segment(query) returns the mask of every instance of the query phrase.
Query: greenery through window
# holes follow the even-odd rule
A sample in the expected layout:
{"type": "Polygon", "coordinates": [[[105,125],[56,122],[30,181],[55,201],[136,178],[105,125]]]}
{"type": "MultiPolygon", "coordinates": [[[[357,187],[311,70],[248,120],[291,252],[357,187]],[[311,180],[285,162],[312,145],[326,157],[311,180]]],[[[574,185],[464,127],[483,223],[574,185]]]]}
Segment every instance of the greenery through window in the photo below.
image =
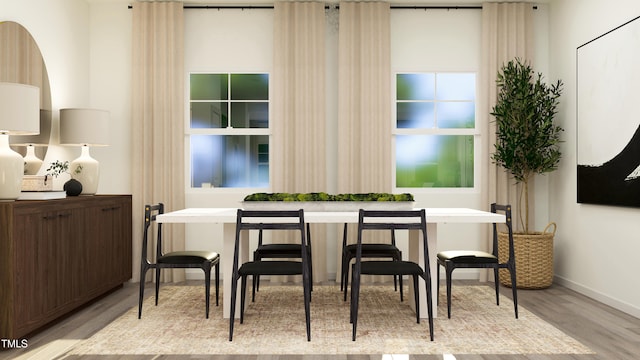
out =
{"type": "Polygon", "coordinates": [[[476,78],[476,73],[398,73],[396,77],[395,159],[396,167],[395,179],[397,188],[469,188],[474,186],[474,157],[476,78]]]}
{"type": "Polygon", "coordinates": [[[189,128],[191,171],[191,187],[256,188],[265,188],[269,186],[269,75],[264,74],[192,73],[190,77],[190,109],[189,128]]]}

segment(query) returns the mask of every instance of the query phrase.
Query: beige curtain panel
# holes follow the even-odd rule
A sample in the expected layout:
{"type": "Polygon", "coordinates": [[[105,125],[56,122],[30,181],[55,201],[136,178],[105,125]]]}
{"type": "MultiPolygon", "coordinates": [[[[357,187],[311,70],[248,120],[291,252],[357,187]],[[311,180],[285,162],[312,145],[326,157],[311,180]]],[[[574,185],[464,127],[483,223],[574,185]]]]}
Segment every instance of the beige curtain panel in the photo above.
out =
{"type": "MultiPolygon", "coordinates": [[[[497,99],[497,88],[496,83],[497,73],[505,63],[516,57],[528,60],[532,59],[533,47],[533,5],[529,3],[484,3],[482,13],[482,66],[480,76],[480,116],[487,116],[479,123],[486,124],[482,147],[487,154],[482,165],[482,182],[486,187],[483,192],[483,197],[485,206],[492,202],[513,205],[514,217],[519,217],[518,213],[520,198],[520,192],[518,188],[505,170],[497,166],[490,160],[490,156],[494,151],[494,146],[496,139],[496,128],[493,117],[489,115],[497,99]]],[[[515,221],[514,231],[518,229],[515,221]]]]}
{"type": "MultiPolygon", "coordinates": [[[[490,203],[494,202],[513,205],[513,217],[519,217],[519,188],[504,169],[494,164],[490,159],[496,140],[496,127],[493,118],[490,114],[497,99],[497,88],[496,83],[497,73],[505,63],[514,58],[531,59],[533,51],[532,41],[533,35],[533,8],[531,3],[483,3],[482,18],[482,57],[481,62],[478,122],[484,125],[481,147],[486,154],[481,165],[481,175],[483,187],[482,192],[483,205],[488,207],[490,203]]],[[[484,232],[484,242],[487,250],[492,247],[491,229],[487,225],[484,232]]],[[[480,280],[485,281],[493,279],[486,271],[481,271],[480,280]]],[[[518,230],[518,222],[514,222],[514,231],[518,230]]]]}
{"type": "MultiPolygon", "coordinates": [[[[271,148],[273,153],[272,172],[272,189],[277,192],[311,192],[326,191],[326,137],[325,132],[326,120],[325,20],[324,3],[316,2],[276,2],[274,8],[274,34],[273,107],[271,148]]],[[[326,225],[313,224],[311,235],[313,250],[314,281],[327,281],[326,225]]]]}
{"type": "MultiPolygon", "coordinates": [[[[392,117],[390,101],[392,94],[391,84],[390,45],[390,4],[381,2],[340,2],[339,19],[338,90],[339,94],[338,113],[338,191],[342,193],[353,192],[392,192],[391,141],[392,117]]],[[[348,243],[354,243],[357,237],[357,226],[351,224],[348,233],[348,243]]],[[[390,240],[378,235],[365,238],[366,242],[389,242],[390,240]]],[[[389,278],[368,276],[364,281],[389,281],[389,278]]],[[[342,239],[342,227],[338,227],[335,237],[342,239]]],[[[337,251],[337,263],[341,265],[341,251],[337,251]]],[[[337,268],[337,278],[340,278],[340,268],[337,268]]]]}
{"type": "MultiPolygon", "coordinates": [[[[167,211],[184,208],[184,148],[184,70],[183,49],[184,35],[183,2],[134,2],[132,10],[133,14],[133,69],[132,90],[133,205],[134,223],[133,246],[133,280],[139,279],[143,218],[143,205],[151,203],[163,202],[167,211]]],[[[168,225],[165,230],[163,243],[166,251],[184,250],[185,225],[168,225]]],[[[185,280],[185,271],[181,269],[171,270],[167,269],[162,272],[163,281],[179,282],[185,280]]],[[[152,253],[154,247],[149,247],[152,253]]]]}
{"type": "Polygon", "coordinates": [[[339,57],[338,150],[339,157],[338,172],[338,191],[343,192],[389,192],[391,188],[391,109],[390,100],[392,95],[390,79],[391,75],[390,62],[390,7],[388,3],[376,2],[341,2],[339,21],[339,57]]]}

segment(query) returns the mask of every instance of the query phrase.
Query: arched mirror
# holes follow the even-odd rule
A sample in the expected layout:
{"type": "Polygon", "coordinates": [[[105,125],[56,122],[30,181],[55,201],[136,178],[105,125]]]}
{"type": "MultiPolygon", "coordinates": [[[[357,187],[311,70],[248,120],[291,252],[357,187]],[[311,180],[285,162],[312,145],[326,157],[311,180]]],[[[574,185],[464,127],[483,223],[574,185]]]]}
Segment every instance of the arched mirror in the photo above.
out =
{"type": "Polygon", "coordinates": [[[47,72],[42,55],[35,41],[31,35],[24,27],[17,23],[9,21],[0,22],[0,82],[8,82],[32,85],[40,88],[40,134],[28,136],[11,136],[10,140],[12,148],[16,151],[25,156],[25,175],[35,175],[41,166],[49,144],[52,122],[52,111],[50,85],[47,72]]]}

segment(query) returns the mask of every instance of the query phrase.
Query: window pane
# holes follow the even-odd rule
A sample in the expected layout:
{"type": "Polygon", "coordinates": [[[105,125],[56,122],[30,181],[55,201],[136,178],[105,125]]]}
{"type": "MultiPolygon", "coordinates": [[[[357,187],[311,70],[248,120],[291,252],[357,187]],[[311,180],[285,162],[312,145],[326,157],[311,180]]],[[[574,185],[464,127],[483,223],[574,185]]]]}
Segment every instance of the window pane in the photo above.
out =
{"type": "Polygon", "coordinates": [[[396,187],[473,187],[473,165],[474,155],[473,136],[469,135],[454,136],[450,135],[398,135],[396,139],[396,187]]]}
{"type": "Polygon", "coordinates": [[[267,102],[233,102],[231,105],[231,119],[233,128],[268,128],[269,116],[269,108],[267,102]]]}
{"type": "Polygon", "coordinates": [[[434,110],[434,103],[430,102],[397,102],[397,128],[433,128],[435,119],[434,110]]]}
{"type": "Polygon", "coordinates": [[[228,117],[227,102],[191,102],[190,106],[191,114],[191,121],[190,128],[226,128],[228,125],[228,117]]]}
{"type": "Polygon", "coordinates": [[[475,73],[439,73],[437,76],[437,100],[475,100],[475,73]]]}
{"type": "Polygon", "coordinates": [[[396,80],[397,92],[396,91],[397,100],[430,100],[434,99],[435,89],[435,74],[431,73],[432,74],[397,74],[396,80]]]}
{"type": "Polygon", "coordinates": [[[231,100],[268,100],[269,96],[268,75],[266,74],[231,74],[231,100]]]}
{"type": "Polygon", "coordinates": [[[190,100],[228,100],[228,74],[190,74],[190,100]]]}
{"type": "Polygon", "coordinates": [[[269,181],[269,135],[193,135],[190,137],[191,143],[191,166],[192,170],[191,187],[201,187],[203,183],[210,183],[215,187],[268,187],[269,181]]]}
{"type": "Polygon", "coordinates": [[[437,123],[439,128],[475,128],[475,103],[471,102],[441,102],[437,104],[437,123]]]}

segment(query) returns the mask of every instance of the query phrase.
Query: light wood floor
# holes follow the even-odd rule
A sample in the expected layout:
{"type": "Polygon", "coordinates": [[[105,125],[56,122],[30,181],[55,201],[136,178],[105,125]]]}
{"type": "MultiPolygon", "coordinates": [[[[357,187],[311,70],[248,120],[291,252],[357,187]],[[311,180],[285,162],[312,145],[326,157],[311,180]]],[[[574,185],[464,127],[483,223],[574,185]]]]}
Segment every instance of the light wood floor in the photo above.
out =
{"type": "MultiPolygon", "coordinates": [[[[640,358],[640,319],[618,311],[563,287],[555,285],[545,290],[518,290],[519,304],[595,351],[597,355],[547,355],[543,354],[527,355],[467,355],[461,354],[445,355],[421,355],[384,357],[380,355],[353,355],[335,356],[334,359],[353,360],[378,359],[389,360],[433,360],[437,359],[450,360],[484,360],[488,359],[511,360],[634,360],[640,358]]],[[[137,284],[125,284],[122,288],[102,298],[45,330],[29,337],[27,349],[0,350],[0,359],[61,359],[70,360],[87,359],[110,360],[120,359],[129,360],[169,359],[252,360],[312,360],[330,358],[322,355],[304,356],[269,356],[265,355],[247,356],[213,355],[191,356],[187,355],[181,356],[69,356],[63,354],[79,339],[87,338],[132,307],[137,306],[137,284]]],[[[502,288],[501,293],[509,295],[510,289],[502,288]]],[[[468,281],[458,281],[458,283],[473,283],[468,281]]]]}

